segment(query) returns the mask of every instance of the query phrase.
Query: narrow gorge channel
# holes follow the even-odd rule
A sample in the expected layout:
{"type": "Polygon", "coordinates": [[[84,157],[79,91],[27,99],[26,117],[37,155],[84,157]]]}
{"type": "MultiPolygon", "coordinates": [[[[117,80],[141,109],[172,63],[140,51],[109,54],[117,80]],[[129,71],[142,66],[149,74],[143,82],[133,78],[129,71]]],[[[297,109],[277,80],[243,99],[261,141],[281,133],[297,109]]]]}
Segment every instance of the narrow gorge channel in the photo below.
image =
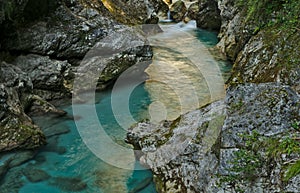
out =
{"type": "MultiPolygon", "coordinates": [[[[111,89],[97,93],[95,106],[98,118],[96,122],[85,110],[87,104],[76,104],[82,110],[75,117],[76,122],[88,128],[90,137],[97,136],[97,125],[92,124],[99,121],[108,136],[117,144],[131,150],[131,147],[124,142],[127,130],[117,121],[118,117],[127,120],[129,115],[136,121],[144,119],[149,119],[155,122],[165,119],[172,120],[182,114],[199,107],[217,98],[223,97],[224,92],[223,78],[227,77],[231,65],[224,61],[216,61],[210,54],[208,49],[217,43],[216,33],[195,28],[195,24],[192,20],[189,24],[166,24],[162,25],[163,32],[149,38],[154,51],[153,63],[148,66],[144,75],[149,77],[146,81],[132,90],[129,102],[130,115],[121,111],[116,112],[112,109],[111,100],[122,100],[128,94],[126,90],[132,89],[130,84],[116,89],[111,89]]],[[[107,151],[108,159],[121,160],[129,160],[129,165],[127,169],[121,169],[110,165],[101,160],[88,149],[77,130],[77,126],[72,118],[42,117],[34,117],[33,120],[41,127],[48,137],[48,144],[29,162],[9,171],[4,180],[1,192],[18,192],[22,193],[33,192],[104,192],[134,192],[147,193],[156,192],[152,179],[151,170],[141,170],[139,163],[135,163],[133,151],[128,150],[127,157],[111,154],[109,147],[98,147],[107,151]],[[24,175],[28,178],[19,178],[19,175],[24,175]],[[55,135],[49,134],[53,132],[57,131],[55,135]],[[10,185],[14,181],[14,186],[10,185]]],[[[68,117],[72,117],[72,105],[67,105],[60,107],[68,113],[68,117]]],[[[126,125],[135,124],[130,122],[126,125]]]]}

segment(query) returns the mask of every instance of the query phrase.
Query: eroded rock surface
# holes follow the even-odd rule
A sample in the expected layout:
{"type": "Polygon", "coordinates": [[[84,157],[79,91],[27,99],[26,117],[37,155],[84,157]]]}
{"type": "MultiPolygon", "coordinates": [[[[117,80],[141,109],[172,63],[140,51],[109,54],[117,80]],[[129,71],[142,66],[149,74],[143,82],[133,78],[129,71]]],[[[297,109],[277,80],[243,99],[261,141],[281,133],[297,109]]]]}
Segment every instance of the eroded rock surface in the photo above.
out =
{"type": "MultiPolygon", "coordinates": [[[[281,151],[278,156],[273,157],[268,154],[270,145],[274,142],[279,144],[286,139],[300,135],[299,129],[292,126],[294,121],[300,119],[300,98],[290,87],[272,83],[266,84],[248,84],[231,87],[227,90],[225,104],[220,101],[184,115],[172,122],[163,122],[159,125],[143,122],[130,129],[127,137],[128,141],[134,145],[135,149],[142,149],[136,153],[142,163],[150,167],[154,173],[154,178],[157,188],[161,192],[238,192],[242,189],[247,192],[279,192],[291,188],[295,193],[300,190],[293,185],[296,176],[286,181],[283,177],[286,173],[286,163],[291,163],[296,159],[300,157],[299,153],[289,154],[281,151]],[[242,137],[247,135],[256,136],[260,149],[248,151],[256,151],[258,161],[253,158],[253,164],[253,171],[254,181],[248,181],[248,173],[242,170],[238,174],[232,171],[233,163],[237,156],[236,152],[244,152],[246,147],[248,148],[249,138],[242,137]],[[228,175],[236,178],[232,181],[228,180],[228,175]]],[[[237,158],[242,160],[247,158],[247,155],[237,158]]],[[[245,168],[250,166],[245,164],[245,168]]]]}

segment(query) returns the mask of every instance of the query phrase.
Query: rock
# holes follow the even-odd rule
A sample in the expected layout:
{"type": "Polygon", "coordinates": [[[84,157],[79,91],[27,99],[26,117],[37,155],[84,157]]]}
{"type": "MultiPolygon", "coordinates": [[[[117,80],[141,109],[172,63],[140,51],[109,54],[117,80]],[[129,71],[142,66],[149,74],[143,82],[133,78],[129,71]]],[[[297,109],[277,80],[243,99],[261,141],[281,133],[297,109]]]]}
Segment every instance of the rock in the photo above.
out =
{"type": "Polygon", "coordinates": [[[28,101],[24,100],[32,90],[32,83],[28,77],[18,68],[14,66],[10,65],[6,63],[2,63],[0,70],[0,131],[1,129],[0,138],[0,151],[6,151],[14,149],[32,149],[37,148],[45,144],[45,137],[42,133],[40,129],[32,123],[31,119],[26,115],[24,111],[24,107],[28,101]]]}
{"type": "Polygon", "coordinates": [[[294,119],[298,119],[299,113],[299,106],[300,104],[299,97],[290,87],[274,83],[270,83],[268,84],[252,84],[240,85],[232,87],[227,90],[226,103],[229,107],[228,111],[229,113],[224,124],[222,131],[222,147],[226,148],[235,147],[242,143],[241,133],[250,132],[255,129],[259,134],[267,136],[274,136],[289,130],[290,124],[294,119]]]}
{"type": "Polygon", "coordinates": [[[23,152],[19,152],[14,155],[9,161],[9,168],[13,168],[19,166],[24,163],[28,161],[29,160],[30,160],[35,156],[36,152],[32,151],[21,151],[23,152]]]}
{"type": "Polygon", "coordinates": [[[9,162],[3,162],[5,163],[1,163],[0,168],[0,179],[3,179],[5,175],[9,169],[9,162]]]}
{"type": "MultiPolygon", "coordinates": [[[[299,56],[300,45],[291,43],[300,41],[300,35],[296,34],[288,37],[276,35],[273,31],[273,29],[266,29],[262,30],[252,37],[244,47],[236,59],[234,66],[233,73],[231,78],[228,82],[241,82],[239,83],[248,82],[253,82],[257,83],[266,82],[280,82],[292,86],[296,88],[300,86],[300,71],[299,62],[291,58],[296,58],[299,56]]],[[[295,89],[299,91],[299,89],[295,89]]]]}
{"type": "MultiPolygon", "coordinates": [[[[299,42],[300,40],[299,30],[291,30],[292,27],[282,26],[283,25],[289,25],[286,23],[276,23],[276,18],[281,17],[279,12],[273,10],[272,14],[260,14],[263,6],[244,5],[237,4],[236,1],[228,0],[219,0],[218,5],[222,21],[222,25],[219,35],[220,41],[217,46],[228,58],[234,62],[233,73],[228,83],[230,84],[250,82],[254,83],[279,82],[290,86],[299,93],[300,89],[300,84],[299,75],[300,71],[298,58],[300,49],[299,45],[292,42],[299,42]],[[272,24],[273,20],[276,24],[272,24]]],[[[275,8],[270,8],[270,11],[275,8]]],[[[293,12],[292,8],[290,11],[293,12]]]]}
{"type": "Polygon", "coordinates": [[[15,28],[12,27],[8,29],[11,33],[5,33],[1,42],[3,49],[7,50],[11,50],[42,55],[46,55],[58,58],[68,59],[73,58],[82,59],[87,51],[97,42],[107,35],[112,26],[118,25],[110,19],[102,17],[95,9],[85,8],[80,4],[78,3],[69,7],[62,5],[49,15],[49,20],[42,20],[30,23],[27,26],[15,28]]]}
{"type": "Polygon", "coordinates": [[[169,10],[169,4],[171,3],[167,4],[169,3],[163,0],[150,0],[150,1],[154,8],[156,15],[161,18],[161,17],[163,18],[167,18],[167,14],[169,10]]]}
{"type": "MultiPolygon", "coordinates": [[[[233,86],[228,88],[225,103],[217,102],[186,114],[172,122],[166,121],[156,125],[146,122],[139,123],[130,129],[127,136],[127,142],[133,144],[135,150],[139,149],[142,151],[135,151],[138,160],[143,164],[150,167],[154,174],[154,181],[159,192],[237,192],[241,190],[248,192],[281,192],[285,190],[299,191],[293,184],[299,174],[287,182],[283,182],[284,165],[300,158],[298,151],[288,156],[284,153],[276,158],[270,156],[268,146],[280,143],[285,139],[296,138],[300,135],[299,128],[295,129],[291,124],[300,118],[300,97],[288,86],[272,83],[266,84],[246,84],[233,86]],[[243,164],[247,156],[253,155],[252,162],[252,174],[244,173],[242,168],[238,174],[234,169],[236,165],[235,158],[241,150],[247,151],[246,157],[239,157],[243,164]],[[245,147],[250,141],[243,135],[256,133],[255,142],[266,144],[258,146],[258,152],[254,153],[245,147]],[[250,181],[244,175],[251,175],[256,176],[250,181]],[[273,142],[267,141],[272,139],[273,142]],[[232,183],[230,180],[235,179],[232,183]]],[[[245,164],[245,168],[250,166],[245,164]]]]}
{"type": "Polygon", "coordinates": [[[29,76],[33,84],[33,88],[35,92],[40,94],[39,96],[47,100],[65,97],[69,94],[70,96],[70,90],[72,86],[70,83],[74,75],[72,73],[70,67],[72,66],[66,61],[60,61],[51,59],[47,56],[42,56],[31,54],[17,57],[13,63],[29,76]],[[39,90],[43,90],[45,94],[41,95],[39,90]]]}
{"type": "Polygon", "coordinates": [[[61,146],[58,145],[59,135],[54,135],[50,136],[47,140],[48,144],[42,148],[43,151],[52,152],[54,152],[60,155],[64,154],[65,152],[66,154],[67,149],[65,147],[61,146]]]}
{"type": "Polygon", "coordinates": [[[218,8],[217,1],[205,0],[199,0],[198,2],[194,3],[188,8],[188,12],[187,15],[190,19],[194,19],[197,23],[197,27],[205,29],[214,30],[219,30],[221,25],[221,23],[220,12],[218,8]]]}
{"type": "Polygon", "coordinates": [[[296,175],[298,176],[293,177],[285,188],[284,191],[287,192],[299,192],[300,188],[299,189],[300,185],[299,183],[300,181],[300,175],[296,175]]]}
{"type": "Polygon", "coordinates": [[[135,0],[130,0],[125,2],[118,0],[108,0],[103,2],[103,4],[110,12],[113,16],[114,19],[124,24],[134,25],[139,24],[156,24],[158,21],[158,13],[162,11],[165,11],[167,6],[166,5],[163,0],[147,0],[143,1],[135,0]]]}
{"type": "Polygon", "coordinates": [[[236,1],[232,0],[219,0],[218,3],[218,7],[220,11],[220,14],[222,22],[220,32],[218,36],[221,39],[217,45],[221,52],[225,54],[230,60],[234,61],[238,54],[250,38],[252,34],[253,28],[251,25],[244,25],[245,19],[241,13],[236,5],[236,1]]]}
{"type": "Polygon", "coordinates": [[[51,179],[49,183],[49,184],[53,186],[57,186],[59,188],[63,191],[73,192],[77,192],[82,191],[87,188],[87,184],[85,182],[84,183],[80,177],[56,177],[51,179]]]}
{"type": "Polygon", "coordinates": [[[97,43],[94,48],[89,51],[84,59],[81,63],[77,70],[74,85],[74,92],[73,96],[81,98],[75,101],[83,101],[88,97],[84,96],[78,96],[84,91],[93,91],[96,89],[103,89],[112,81],[128,68],[135,64],[142,65],[151,61],[152,56],[152,52],[151,47],[147,45],[147,41],[146,37],[142,35],[141,28],[131,28],[125,27],[120,30],[113,33],[102,41],[97,43]]]}
{"type": "Polygon", "coordinates": [[[207,106],[202,109],[193,111],[182,116],[173,122],[166,121],[162,122],[158,125],[154,125],[150,123],[140,123],[136,126],[130,129],[127,136],[127,141],[135,145],[135,149],[140,148],[143,154],[139,159],[141,163],[150,167],[154,174],[154,179],[158,191],[163,192],[200,192],[204,191],[213,174],[218,163],[217,156],[213,153],[216,145],[219,143],[218,140],[224,118],[224,103],[220,101],[207,106]]]}
{"type": "Polygon", "coordinates": [[[170,6],[170,11],[172,19],[176,22],[179,22],[183,20],[185,15],[187,11],[187,9],[184,2],[180,0],[177,1],[170,6]]]}
{"type": "Polygon", "coordinates": [[[30,116],[34,116],[49,115],[51,114],[57,116],[63,116],[67,114],[65,111],[58,109],[53,105],[37,95],[30,95],[28,98],[29,101],[31,101],[30,105],[27,110],[28,111],[30,116]]]}
{"type": "Polygon", "coordinates": [[[34,183],[37,182],[48,180],[50,177],[50,175],[46,172],[42,170],[38,169],[33,168],[35,167],[30,166],[28,167],[26,167],[24,171],[23,172],[23,173],[29,181],[34,183]]]}
{"type": "Polygon", "coordinates": [[[20,169],[16,167],[17,168],[13,168],[8,172],[7,173],[4,178],[1,178],[1,192],[5,193],[8,192],[12,193],[16,193],[20,192],[20,190],[24,185],[24,180],[22,179],[23,175],[21,170],[20,169]]]}
{"type": "Polygon", "coordinates": [[[69,133],[70,131],[70,130],[66,125],[65,127],[61,126],[57,127],[59,126],[55,125],[50,127],[44,128],[43,127],[43,132],[47,138],[51,138],[50,137],[59,135],[69,133]]]}
{"type": "Polygon", "coordinates": [[[189,17],[191,19],[197,20],[196,19],[199,12],[199,2],[195,2],[191,4],[188,9],[187,17],[189,17]]]}

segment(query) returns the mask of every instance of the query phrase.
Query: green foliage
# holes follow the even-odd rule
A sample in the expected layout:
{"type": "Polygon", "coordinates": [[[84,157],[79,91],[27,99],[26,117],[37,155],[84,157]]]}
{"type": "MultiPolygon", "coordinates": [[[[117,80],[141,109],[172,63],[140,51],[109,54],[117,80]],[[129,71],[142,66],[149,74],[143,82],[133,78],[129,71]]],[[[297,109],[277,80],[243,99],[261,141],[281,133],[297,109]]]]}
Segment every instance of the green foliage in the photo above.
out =
{"type": "Polygon", "coordinates": [[[13,0],[5,0],[7,1],[3,1],[0,3],[1,7],[1,11],[2,15],[4,18],[5,19],[13,20],[12,19],[12,15],[14,11],[15,3],[15,1],[13,0]]]}
{"type": "MultiPolygon", "coordinates": [[[[282,154],[287,154],[285,155],[290,156],[293,154],[300,154],[300,141],[295,137],[289,134],[285,137],[281,138],[271,137],[265,137],[261,135],[254,129],[251,134],[241,134],[240,136],[245,142],[238,151],[234,152],[234,157],[230,163],[233,166],[227,170],[231,174],[227,176],[221,176],[220,181],[221,183],[225,182],[233,185],[238,192],[242,192],[244,191],[240,186],[241,182],[246,182],[251,183],[257,178],[261,176],[262,172],[262,168],[268,168],[270,163],[277,161],[281,159],[282,154]]],[[[287,181],[291,178],[299,174],[300,174],[300,160],[298,159],[295,164],[288,163],[283,169],[285,170],[284,175],[282,180],[287,181]]],[[[294,124],[298,127],[298,122],[294,124]]]]}
{"type": "Polygon", "coordinates": [[[300,153],[300,143],[295,138],[287,137],[282,139],[281,140],[273,138],[269,139],[266,139],[264,144],[261,145],[267,146],[266,147],[268,156],[272,158],[281,158],[279,157],[283,154],[291,155],[293,153],[300,153]]]}
{"type": "Polygon", "coordinates": [[[246,17],[246,22],[254,24],[255,28],[253,33],[257,33],[258,30],[262,28],[267,27],[275,26],[280,27],[277,29],[295,29],[299,30],[300,20],[299,15],[300,5],[299,0],[272,0],[274,1],[266,0],[250,0],[248,1],[240,0],[236,2],[239,8],[244,10],[246,17]]]}
{"type": "Polygon", "coordinates": [[[234,165],[233,166],[231,169],[231,173],[232,172],[238,173],[238,177],[248,181],[251,181],[255,179],[259,176],[259,169],[263,166],[262,157],[258,152],[256,152],[249,150],[244,149],[240,149],[240,150],[235,152],[234,155],[234,160],[230,163],[234,165]]]}
{"type": "Polygon", "coordinates": [[[300,130],[300,121],[295,120],[291,125],[295,130],[300,130]]]}
{"type": "Polygon", "coordinates": [[[283,181],[287,182],[288,181],[293,177],[299,174],[300,174],[300,160],[297,160],[296,163],[292,164],[289,165],[283,179],[283,181]]]}

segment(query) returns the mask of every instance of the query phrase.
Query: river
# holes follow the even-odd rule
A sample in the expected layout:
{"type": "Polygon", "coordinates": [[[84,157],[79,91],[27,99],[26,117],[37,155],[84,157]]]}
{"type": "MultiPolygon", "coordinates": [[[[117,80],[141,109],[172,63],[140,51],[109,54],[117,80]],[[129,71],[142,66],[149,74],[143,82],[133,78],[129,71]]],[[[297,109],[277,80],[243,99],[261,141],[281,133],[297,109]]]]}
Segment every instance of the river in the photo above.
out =
{"type": "Polygon", "coordinates": [[[161,26],[164,32],[148,38],[153,47],[154,53],[153,62],[147,68],[144,75],[148,77],[146,81],[134,88],[130,84],[104,91],[96,94],[94,106],[96,113],[95,117],[89,114],[90,104],[79,104],[67,105],[59,107],[68,113],[69,117],[72,117],[74,108],[78,109],[74,120],[69,118],[41,117],[32,118],[43,130],[60,129],[67,133],[49,137],[47,146],[40,150],[34,159],[9,172],[4,181],[14,181],[22,184],[20,189],[0,190],[0,192],[41,193],[75,192],[90,193],[100,192],[107,193],[135,192],[144,193],[156,192],[152,179],[152,173],[135,161],[133,151],[129,145],[124,142],[127,126],[143,119],[149,119],[155,123],[164,119],[174,119],[181,114],[200,107],[200,106],[224,96],[224,81],[230,69],[230,65],[223,61],[216,61],[207,50],[217,43],[217,34],[196,28],[194,20],[187,24],[165,24],[161,26]],[[21,171],[30,170],[31,167],[47,173],[48,177],[40,181],[31,181],[23,175],[21,171]],[[128,104],[125,111],[115,109],[113,104],[115,100],[119,102],[128,97],[128,104]],[[119,120],[125,120],[126,124],[122,124],[119,120]],[[128,90],[133,91],[128,94],[128,90]],[[101,155],[96,154],[101,151],[101,155]]]}

